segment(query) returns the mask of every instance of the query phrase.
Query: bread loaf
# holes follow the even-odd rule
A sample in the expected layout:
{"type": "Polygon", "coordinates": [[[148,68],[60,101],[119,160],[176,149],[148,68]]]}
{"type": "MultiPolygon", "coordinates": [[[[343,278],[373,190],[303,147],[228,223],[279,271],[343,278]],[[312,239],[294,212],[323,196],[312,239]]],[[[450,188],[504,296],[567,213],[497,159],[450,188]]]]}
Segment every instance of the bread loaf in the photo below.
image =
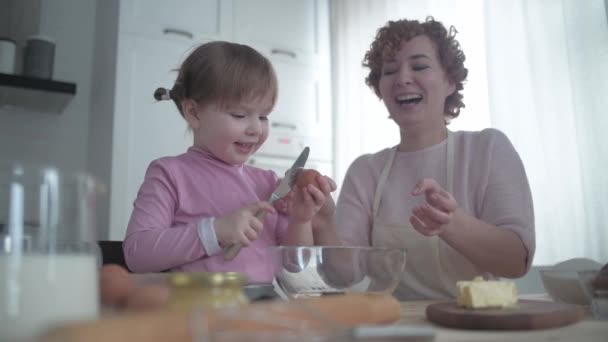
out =
{"type": "Polygon", "coordinates": [[[42,342],[154,342],[158,341],[191,342],[195,337],[192,331],[209,331],[254,332],[287,330],[291,327],[305,327],[312,332],[316,329],[335,329],[351,327],[361,324],[383,324],[395,322],[400,316],[400,303],[389,295],[346,294],[312,299],[300,299],[287,302],[279,301],[252,304],[232,313],[229,320],[223,311],[213,310],[197,317],[188,312],[174,311],[153,311],[120,315],[103,318],[97,321],[73,323],[58,327],[50,331],[42,338],[42,342]]]}

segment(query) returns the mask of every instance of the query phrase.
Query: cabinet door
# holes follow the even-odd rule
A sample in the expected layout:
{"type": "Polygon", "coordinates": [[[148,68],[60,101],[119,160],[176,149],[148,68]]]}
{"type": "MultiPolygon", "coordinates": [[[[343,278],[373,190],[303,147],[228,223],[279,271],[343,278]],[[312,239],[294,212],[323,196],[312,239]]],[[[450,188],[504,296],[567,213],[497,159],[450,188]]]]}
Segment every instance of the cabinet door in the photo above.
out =
{"type": "Polygon", "coordinates": [[[318,114],[318,84],[314,68],[302,65],[283,63],[273,61],[274,68],[276,69],[279,87],[279,94],[275,108],[270,116],[271,126],[272,130],[292,132],[296,135],[315,135],[317,131],[319,119],[318,114]]]}
{"type": "Polygon", "coordinates": [[[279,87],[278,98],[274,109],[269,117],[270,123],[270,132],[268,141],[260,148],[259,153],[268,155],[297,156],[304,146],[310,146],[312,151],[319,160],[330,160],[332,153],[331,103],[329,97],[329,85],[328,75],[320,71],[326,70],[319,67],[288,62],[267,55],[276,70],[279,87]]]}
{"type": "Polygon", "coordinates": [[[157,87],[171,88],[177,75],[176,70],[192,48],[189,44],[177,41],[149,39],[121,33],[119,41],[118,63],[116,89],[116,102],[114,120],[114,128],[111,205],[112,231],[118,231],[126,229],[132,208],[132,204],[142,183],[147,168],[151,161],[160,157],[182,154],[192,143],[192,136],[185,120],[179,113],[173,101],[156,101],[153,97],[153,93],[157,87]]]}
{"type": "Polygon", "coordinates": [[[311,57],[318,53],[317,34],[318,30],[317,1],[311,0],[233,0],[234,37],[239,42],[265,46],[275,55],[279,57],[296,60],[302,60],[307,63],[312,61],[311,57]]]}
{"type": "Polygon", "coordinates": [[[210,38],[217,39],[230,33],[224,31],[229,30],[231,11],[229,2],[218,0],[181,0],[177,1],[155,0],[120,0],[120,32],[140,34],[154,37],[167,36],[176,36],[198,42],[202,38],[210,38]]]}

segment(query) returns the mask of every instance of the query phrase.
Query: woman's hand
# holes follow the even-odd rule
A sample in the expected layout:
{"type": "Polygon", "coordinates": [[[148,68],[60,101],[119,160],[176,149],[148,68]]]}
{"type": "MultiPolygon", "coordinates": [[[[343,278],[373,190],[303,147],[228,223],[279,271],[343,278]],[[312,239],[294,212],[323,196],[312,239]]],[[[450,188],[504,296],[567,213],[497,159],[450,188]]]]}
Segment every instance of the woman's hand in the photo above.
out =
{"type": "Polygon", "coordinates": [[[289,202],[288,215],[291,222],[298,224],[305,223],[312,220],[312,219],[319,211],[323,206],[329,196],[329,195],[320,190],[318,187],[312,184],[309,184],[302,188],[296,186],[292,190],[291,198],[289,202]]]}
{"type": "Polygon", "coordinates": [[[324,176],[317,179],[317,181],[321,191],[325,194],[327,198],[324,204],[313,218],[312,221],[312,225],[313,229],[328,229],[328,227],[333,227],[333,222],[335,214],[336,206],[331,194],[333,192],[338,188],[336,184],[330,177],[324,176]]]}
{"type": "Polygon", "coordinates": [[[259,210],[263,210],[270,214],[276,211],[268,202],[258,202],[244,207],[222,217],[216,219],[214,226],[218,241],[221,246],[227,246],[234,243],[239,242],[244,246],[248,246],[253,241],[257,239],[264,226],[262,221],[255,216],[259,210]]]}
{"type": "Polygon", "coordinates": [[[451,221],[453,214],[459,206],[453,196],[448,192],[441,188],[439,184],[433,179],[426,178],[418,182],[411,195],[417,196],[425,194],[425,203],[414,208],[410,217],[410,222],[417,231],[426,236],[433,236],[441,234],[445,231],[451,221]]]}

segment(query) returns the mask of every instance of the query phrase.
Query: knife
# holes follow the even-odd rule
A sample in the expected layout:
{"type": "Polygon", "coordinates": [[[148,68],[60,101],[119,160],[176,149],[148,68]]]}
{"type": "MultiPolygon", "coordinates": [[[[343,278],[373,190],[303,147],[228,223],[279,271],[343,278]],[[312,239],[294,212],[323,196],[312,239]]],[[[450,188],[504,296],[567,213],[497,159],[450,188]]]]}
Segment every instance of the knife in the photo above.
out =
{"type": "MultiPolygon", "coordinates": [[[[289,193],[296,180],[299,173],[305,165],[310,151],[309,147],[305,147],[295,161],[291,168],[287,172],[268,200],[271,204],[275,201],[283,197],[289,193]]],[[[224,248],[224,260],[229,261],[234,259],[240,251],[242,247],[242,243],[238,242],[224,248]]],[[[263,222],[266,214],[266,210],[259,210],[254,216],[263,222]]]]}

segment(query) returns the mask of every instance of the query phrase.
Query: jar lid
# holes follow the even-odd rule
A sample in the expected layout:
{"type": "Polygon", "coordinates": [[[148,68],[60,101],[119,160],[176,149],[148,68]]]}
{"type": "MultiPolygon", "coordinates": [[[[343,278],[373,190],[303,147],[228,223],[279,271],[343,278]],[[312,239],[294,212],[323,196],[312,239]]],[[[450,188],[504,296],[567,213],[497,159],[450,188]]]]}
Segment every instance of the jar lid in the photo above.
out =
{"type": "Polygon", "coordinates": [[[197,287],[201,286],[206,287],[241,286],[245,285],[246,281],[246,277],[244,274],[236,272],[190,272],[179,272],[177,273],[172,273],[169,278],[169,284],[174,288],[197,287]]]}

